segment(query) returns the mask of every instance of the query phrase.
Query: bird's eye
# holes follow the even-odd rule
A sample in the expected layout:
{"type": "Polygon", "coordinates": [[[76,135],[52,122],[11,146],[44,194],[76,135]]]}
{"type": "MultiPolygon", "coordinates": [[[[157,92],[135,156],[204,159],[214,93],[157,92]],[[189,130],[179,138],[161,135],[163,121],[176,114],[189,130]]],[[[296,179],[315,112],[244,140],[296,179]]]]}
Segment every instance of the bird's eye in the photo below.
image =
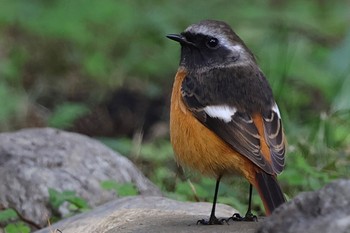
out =
{"type": "Polygon", "coordinates": [[[219,42],[217,38],[211,37],[213,38],[209,38],[206,43],[206,44],[208,48],[213,49],[217,48],[219,44],[219,42]]]}

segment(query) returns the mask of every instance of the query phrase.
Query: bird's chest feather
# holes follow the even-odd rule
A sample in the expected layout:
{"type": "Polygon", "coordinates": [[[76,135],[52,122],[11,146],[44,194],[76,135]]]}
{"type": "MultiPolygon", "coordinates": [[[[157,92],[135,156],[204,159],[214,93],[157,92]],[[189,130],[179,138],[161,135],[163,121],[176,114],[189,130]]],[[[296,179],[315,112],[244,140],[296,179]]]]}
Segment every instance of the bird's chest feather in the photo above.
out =
{"type": "Polygon", "coordinates": [[[170,134],[171,142],[173,146],[176,158],[178,163],[185,166],[197,169],[199,171],[208,175],[214,175],[223,174],[235,167],[236,166],[238,171],[240,166],[247,161],[242,156],[235,152],[220,138],[195,118],[182,101],[181,92],[181,84],[186,74],[180,69],[175,79],[171,100],[170,123],[170,134]]]}

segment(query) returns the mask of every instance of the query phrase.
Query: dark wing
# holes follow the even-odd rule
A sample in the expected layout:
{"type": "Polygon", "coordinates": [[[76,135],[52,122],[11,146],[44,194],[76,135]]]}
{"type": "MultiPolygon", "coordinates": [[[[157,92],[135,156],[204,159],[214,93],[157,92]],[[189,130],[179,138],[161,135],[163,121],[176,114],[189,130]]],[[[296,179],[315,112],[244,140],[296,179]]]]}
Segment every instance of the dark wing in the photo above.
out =
{"type": "Polygon", "coordinates": [[[264,129],[265,135],[265,139],[270,149],[272,164],[274,170],[277,174],[281,173],[284,167],[285,162],[284,158],[285,152],[285,139],[281,120],[279,111],[277,105],[273,105],[273,109],[263,115],[264,129]]]}
{"type": "Polygon", "coordinates": [[[247,113],[252,111],[244,111],[245,107],[238,101],[230,100],[230,94],[222,90],[229,90],[236,87],[231,86],[230,82],[226,82],[223,89],[220,90],[220,84],[217,79],[212,82],[208,82],[202,77],[199,78],[187,76],[182,83],[182,94],[183,100],[189,109],[198,120],[208,128],[214,132],[234,149],[246,157],[266,172],[270,174],[279,173],[283,170],[284,162],[284,139],[282,126],[279,117],[279,113],[275,111],[275,105],[269,105],[273,107],[264,110],[265,113],[263,118],[265,135],[260,135],[251,115],[247,113]],[[265,137],[265,140],[270,148],[270,154],[272,162],[268,161],[261,152],[261,136],[265,137]]]}

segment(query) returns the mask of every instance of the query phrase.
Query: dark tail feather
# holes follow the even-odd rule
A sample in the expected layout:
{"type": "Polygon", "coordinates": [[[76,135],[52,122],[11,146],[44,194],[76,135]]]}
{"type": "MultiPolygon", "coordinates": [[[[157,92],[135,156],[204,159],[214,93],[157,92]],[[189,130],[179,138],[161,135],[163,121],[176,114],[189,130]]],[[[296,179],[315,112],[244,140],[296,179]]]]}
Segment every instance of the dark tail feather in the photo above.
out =
{"type": "Polygon", "coordinates": [[[280,205],[286,202],[282,191],[279,185],[275,176],[267,174],[268,173],[262,172],[257,172],[255,177],[256,179],[256,184],[253,184],[258,191],[261,198],[265,207],[266,215],[270,215],[274,209],[278,207],[280,205]]]}

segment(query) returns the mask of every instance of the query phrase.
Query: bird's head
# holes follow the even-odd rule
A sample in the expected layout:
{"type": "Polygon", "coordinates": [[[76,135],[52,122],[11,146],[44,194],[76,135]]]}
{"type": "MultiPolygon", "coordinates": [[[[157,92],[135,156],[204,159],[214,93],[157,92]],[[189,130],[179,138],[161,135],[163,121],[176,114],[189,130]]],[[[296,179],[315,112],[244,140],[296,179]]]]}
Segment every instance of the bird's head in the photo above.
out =
{"type": "Polygon", "coordinates": [[[185,31],[179,34],[171,34],[167,35],[168,38],[173,40],[179,42],[182,48],[181,51],[181,58],[180,65],[181,65],[189,69],[196,69],[204,70],[223,67],[240,66],[248,65],[255,62],[254,56],[244,43],[228,24],[220,21],[210,20],[203,20],[186,28],[185,31]]]}

